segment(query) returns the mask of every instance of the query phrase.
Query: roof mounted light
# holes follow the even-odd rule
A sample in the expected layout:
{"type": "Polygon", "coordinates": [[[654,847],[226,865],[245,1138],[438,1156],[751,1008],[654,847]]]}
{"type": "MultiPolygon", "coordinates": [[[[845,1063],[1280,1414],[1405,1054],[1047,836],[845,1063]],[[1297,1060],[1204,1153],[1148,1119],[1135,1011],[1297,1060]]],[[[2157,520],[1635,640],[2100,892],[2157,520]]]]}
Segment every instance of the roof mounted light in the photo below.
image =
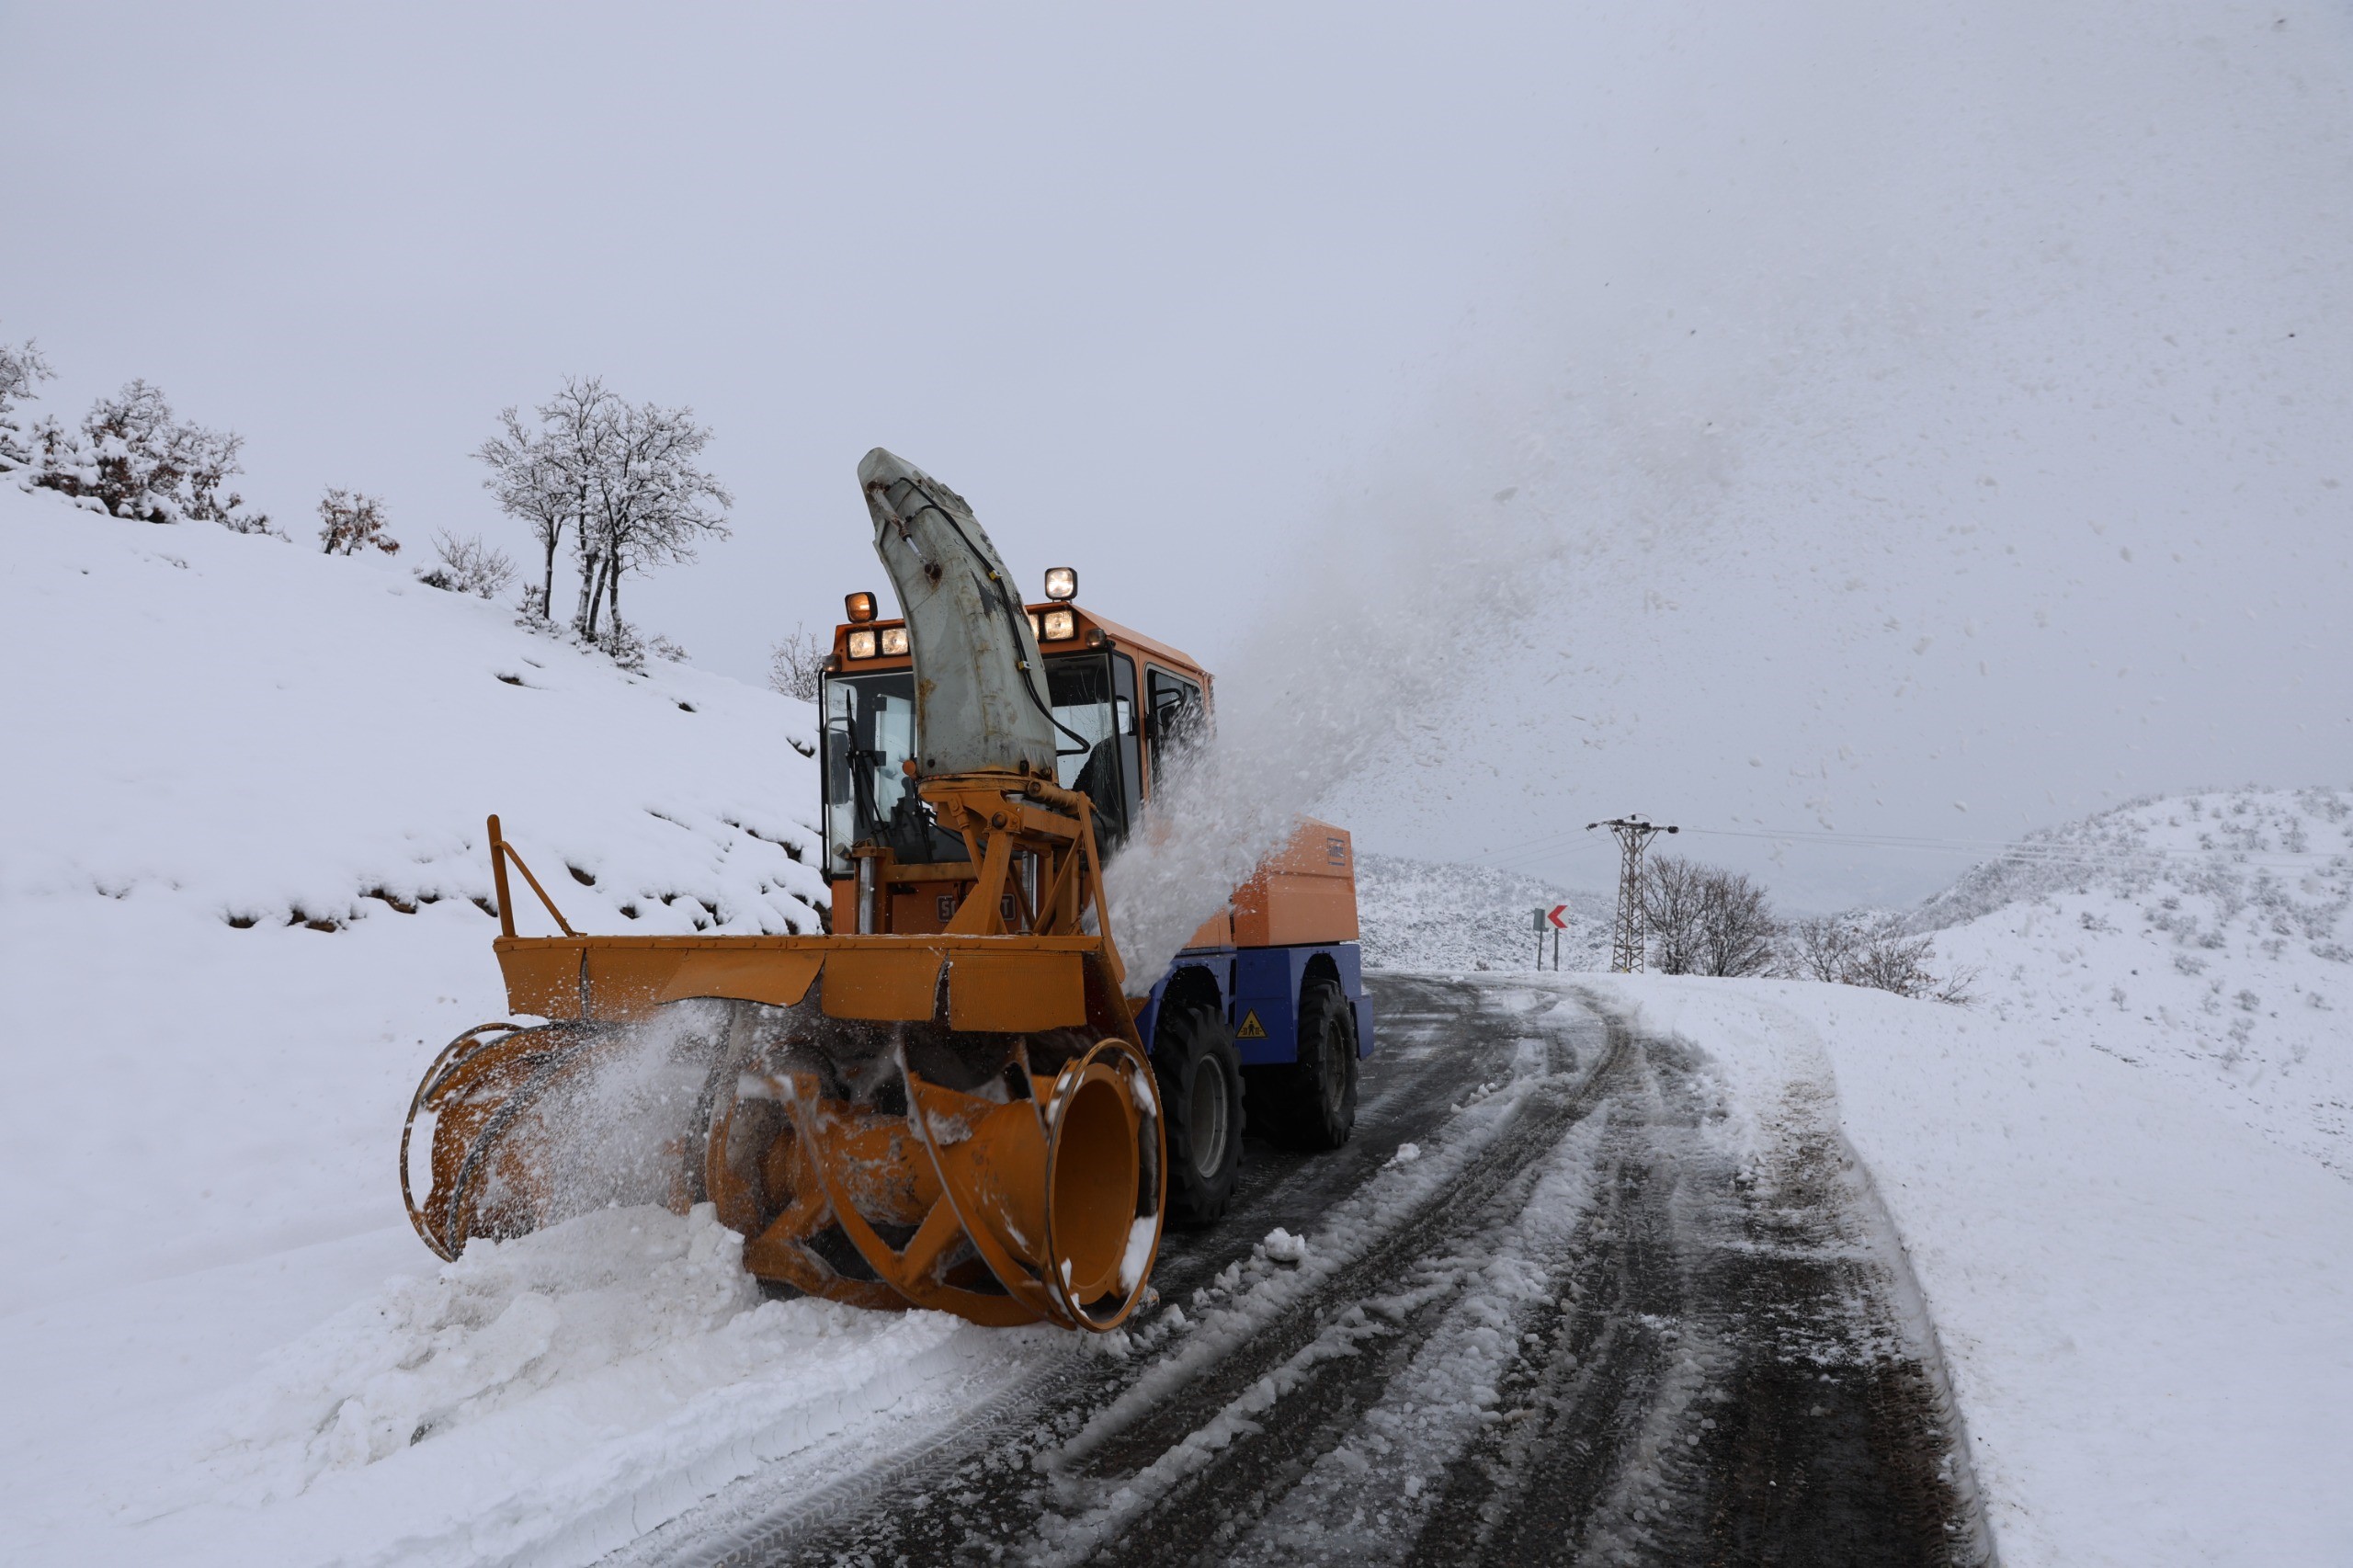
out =
{"type": "Polygon", "coordinates": [[[877,655],[877,635],[874,631],[862,629],[849,632],[847,641],[847,651],[849,658],[853,660],[871,659],[877,655]]]}
{"type": "Polygon", "coordinates": [[[910,652],[908,632],[904,625],[881,628],[880,631],[880,651],[881,654],[890,656],[905,655],[910,652]]]}
{"type": "Polygon", "coordinates": [[[845,604],[847,621],[857,624],[864,624],[876,619],[876,597],[871,592],[854,592],[846,596],[845,604]]]}
{"type": "Polygon", "coordinates": [[[1041,641],[1064,641],[1077,636],[1075,611],[1068,608],[1058,608],[1043,612],[1041,641]]]}
{"type": "Polygon", "coordinates": [[[1077,589],[1077,575],[1074,567],[1052,567],[1046,572],[1044,579],[1044,592],[1047,599],[1056,601],[1067,601],[1074,598],[1077,589]]]}

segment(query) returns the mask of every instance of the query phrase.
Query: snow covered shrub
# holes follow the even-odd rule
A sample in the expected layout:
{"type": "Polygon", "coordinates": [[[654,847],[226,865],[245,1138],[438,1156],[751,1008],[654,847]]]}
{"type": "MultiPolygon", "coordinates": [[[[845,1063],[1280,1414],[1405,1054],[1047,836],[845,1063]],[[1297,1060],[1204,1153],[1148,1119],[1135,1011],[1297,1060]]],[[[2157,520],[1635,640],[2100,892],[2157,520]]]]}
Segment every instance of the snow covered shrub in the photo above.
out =
{"type": "Polygon", "coordinates": [[[242,495],[222,493],[227,477],[243,471],[237,460],[243,437],[177,421],[159,388],[135,379],[112,398],[100,398],[74,431],[48,417],[35,427],[30,483],[63,494],[116,517],[165,524],[193,520],[216,522],[242,533],[273,533],[267,515],[244,512],[242,495]]]}
{"type": "Polygon", "coordinates": [[[1830,983],[1843,983],[1861,937],[1860,926],[1842,916],[1822,916],[1797,920],[1789,926],[1783,958],[1791,977],[1830,983]]]}
{"type": "Polygon", "coordinates": [[[30,339],[17,347],[0,343],[0,473],[29,466],[33,460],[34,449],[31,437],[18,424],[13,415],[15,404],[36,394],[33,390],[40,381],[51,379],[54,374],[34,343],[30,339]]]}
{"type": "Polygon", "coordinates": [[[440,589],[490,598],[504,589],[516,574],[516,563],[503,552],[488,546],[477,536],[461,538],[443,529],[433,536],[438,563],[418,571],[419,581],[440,589]]]}
{"type": "Polygon", "coordinates": [[[398,554],[402,545],[388,534],[381,499],[329,486],[317,506],[322,525],[320,533],[324,553],[350,556],[370,547],[387,554],[398,554]]]}
{"type": "Polygon", "coordinates": [[[817,697],[820,678],[830,649],[804,627],[799,627],[772,645],[768,685],[774,691],[813,703],[817,697]]]}
{"type": "Polygon", "coordinates": [[[1794,977],[1880,989],[1908,997],[1963,1005],[1970,1001],[1975,973],[1962,970],[1941,979],[1928,968],[1933,956],[1933,937],[1905,933],[1898,916],[1870,918],[1834,915],[1799,921],[1789,928],[1786,962],[1794,977]]]}

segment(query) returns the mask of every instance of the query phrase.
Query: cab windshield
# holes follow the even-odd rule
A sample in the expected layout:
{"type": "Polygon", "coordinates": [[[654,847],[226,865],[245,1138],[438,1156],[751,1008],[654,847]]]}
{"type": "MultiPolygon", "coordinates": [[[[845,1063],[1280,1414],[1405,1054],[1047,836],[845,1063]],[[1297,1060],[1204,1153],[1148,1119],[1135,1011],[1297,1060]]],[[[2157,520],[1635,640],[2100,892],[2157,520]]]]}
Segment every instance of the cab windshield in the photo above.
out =
{"type": "MultiPolygon", "coordinates": [[[[933,864],[970,859],[962,837],[937,826],[904,765],[915,756],[914,676],[909,670],[827,676],[824,684],[823,770],[824,818],[830,875],[846,878],[855,873],[848,850],[861,842],[885,845],[901,864],[933,864]]],[[[1133,663],[1121,653],[1079,653],[1046,660],[1051,710],[1056,722],[1057,778],[1063,786],[1084,791],[1094,801],[1106,850],[1123,838],[1136,810],[1140,779],[1133,663]]]]}

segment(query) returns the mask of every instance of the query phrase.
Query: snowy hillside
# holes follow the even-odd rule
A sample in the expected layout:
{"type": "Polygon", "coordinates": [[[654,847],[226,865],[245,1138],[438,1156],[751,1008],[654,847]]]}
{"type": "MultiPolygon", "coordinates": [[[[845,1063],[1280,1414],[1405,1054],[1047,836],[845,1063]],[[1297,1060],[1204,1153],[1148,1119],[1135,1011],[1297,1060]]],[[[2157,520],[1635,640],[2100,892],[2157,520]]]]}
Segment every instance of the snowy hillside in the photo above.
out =
{"type": "MultiPolygon", "coordinates": [[[[1536,909],[1568,903],[1570,926],[1561,936],[1560,962],[1564,971],[1606,968],[1612,908],[1608,899],[1591,892],[1574,892],[1486,866],[1434,863],[1373,853],[1359,853],[1358,869],[1362,946],[1367,966],[1454,971],[1532,970],[1538,950],[1530,916],[1536,909]]],[[[1553,960],[1549,936],[1542,948],[1547,969],[1553,960]]]]}
{"type": "Polygon", "coordinates": [[[2353,1179],[2353,789],[2316,788],[2294,791],[2214,792],[2133,803],[2026,841],[2012,854],[1972,872],[1914,915],[1915,926],[1935,932],[1940,960],[1979,970],[1977,1010],[2007,1026],[2020,1041],[2048,1051],[2088,1046],[2176,1082],[2272,1139],[2353,1179]]]}

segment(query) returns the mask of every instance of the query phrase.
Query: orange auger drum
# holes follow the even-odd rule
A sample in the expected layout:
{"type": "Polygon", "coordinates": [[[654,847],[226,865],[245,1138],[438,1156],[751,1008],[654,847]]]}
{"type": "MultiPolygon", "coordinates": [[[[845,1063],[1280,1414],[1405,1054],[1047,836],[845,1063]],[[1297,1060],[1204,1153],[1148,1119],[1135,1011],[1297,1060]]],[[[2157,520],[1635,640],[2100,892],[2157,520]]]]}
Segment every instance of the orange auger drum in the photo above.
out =
{"type": "Polygon", "coordinates": [[[503,931],[495,945],[514,1008],[551,1019],[540,1027],[482,1026],[453,1040],[420,1083],[403,1137],[403,1186],[416,1231],[441,1256],[454,1258],[472,1236],[512,1237],[606,1200],[712,1201],[722,1221],[745,1235],[745,1266],[757,1276],[865,1307],[937,1307],[990,1325],[1044,1321],[1102,1331],[1117,1326],[1142,1299],[1161,1233],[1165,1153],[1157,1092],[1121,988],[1120,960],[1099,915],[1099,869],[1087,798],[1017,772],[926,780],[922,790],[939,823],[966,834],[978,876],[946,931],[922,936],[603,937],[574,934],[492,818],[489,830],[503,931]],[[520,872],[564,935],[537,939],[514,936],[509,867],[520,872]],[[1025,857],[1037,863],[1036,893],[1013,870],[1025,857]],[[1008,900],[1025,929],[1006,928],[1008,900]]]}

